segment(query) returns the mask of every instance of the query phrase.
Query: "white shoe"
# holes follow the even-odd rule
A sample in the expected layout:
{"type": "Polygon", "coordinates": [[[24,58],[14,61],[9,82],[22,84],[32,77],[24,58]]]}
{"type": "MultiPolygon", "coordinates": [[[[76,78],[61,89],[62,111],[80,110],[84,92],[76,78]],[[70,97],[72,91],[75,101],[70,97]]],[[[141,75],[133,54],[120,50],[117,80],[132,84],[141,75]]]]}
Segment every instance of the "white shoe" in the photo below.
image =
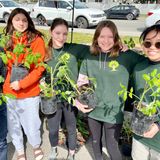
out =
{"type": "Polygon", "coordinates": [[[57,147],[52,147],[51,150],[50,154],[48,158],[48,160],[56,160],[57,154],[58,156],[57,147]]]}

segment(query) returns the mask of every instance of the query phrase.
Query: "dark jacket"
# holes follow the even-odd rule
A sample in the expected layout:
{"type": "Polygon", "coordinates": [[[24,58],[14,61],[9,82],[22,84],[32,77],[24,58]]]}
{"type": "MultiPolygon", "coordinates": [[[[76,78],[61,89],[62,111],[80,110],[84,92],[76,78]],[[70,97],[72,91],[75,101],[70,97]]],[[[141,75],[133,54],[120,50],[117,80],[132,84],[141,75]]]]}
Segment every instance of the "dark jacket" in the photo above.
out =
{"type": "MultiPolygon", "coordinates": [[[[5,80],[6,74],[6,69],[5,65],[0,57],[0,76],[2,76],[5,80]]],[[[0,110],[3,110],[5,107],[6,106],[4,102],[0,105],[0,110]]],[[[3,83],[0,83],[0,95],[2,93],[2,89],[3,83]]],[[[0,50],[0,52],[3,52],[4,51],[1,47],[0,50]]],[[[1,99],[1,95],[0,97],[1,99]]]]}

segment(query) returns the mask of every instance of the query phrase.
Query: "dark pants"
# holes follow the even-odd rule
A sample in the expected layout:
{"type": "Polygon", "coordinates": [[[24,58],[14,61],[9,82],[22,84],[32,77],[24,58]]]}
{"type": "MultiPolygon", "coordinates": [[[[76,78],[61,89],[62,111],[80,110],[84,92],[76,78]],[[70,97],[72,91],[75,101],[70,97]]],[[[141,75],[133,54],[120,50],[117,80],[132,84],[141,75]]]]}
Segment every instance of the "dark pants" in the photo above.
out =
{"type": "Polygon", "coordinates": [[[59,103],[57,112],[54,114],[47,117],[48,121],[49,133],[49,139],[52,147],[56,147],[58,144],[58,138],[59,128],[62,116],[62,112],[63,113],[66,126],[68,134],[68,146],[70,150],[75,150],[76,144],[76,118],[75,113],[77,109],[73,106],[68,104],[69,103],[59,103]]]}
{"type": "Polygon", "coordinates": [[[102,153],[102,140],[103,126],[104,128],[105,137],[106,147],[108,152],[110,156],[111,160],[122,160],[122,157],[119,149],[118,142],[121,129],[122,125],[123,124],[112,124],[105,122],[98,121],[91,118],[88,118],[88,122],[90,130],[91,130],[92,138],[92,143],[94,155],[96,160],[103,160],[102,153]]]}
{"type": "MultiPolygon", "coordinates": [[[[7,142],[6,138],[7,134],[7,112],[5,107],[4,109],[0,110],[0,160],[7,160],[7,142]]],[[[1,105],[0,107],[2,107],[1,105]]]]}

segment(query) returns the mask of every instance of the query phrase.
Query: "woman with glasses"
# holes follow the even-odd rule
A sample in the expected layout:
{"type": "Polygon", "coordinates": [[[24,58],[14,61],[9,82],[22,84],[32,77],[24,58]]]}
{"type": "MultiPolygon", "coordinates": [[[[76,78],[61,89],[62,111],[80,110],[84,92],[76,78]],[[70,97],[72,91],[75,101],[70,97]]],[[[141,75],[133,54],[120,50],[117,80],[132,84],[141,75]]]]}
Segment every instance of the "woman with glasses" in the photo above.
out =
{"type": "MultiPolygon", "coordinates": [[[[140,42],[141,40],[142,44],[143,51],[147,58],[143,61],[136,65],[133,76],[134,78],[134,90],[136,95],[138,96],[142,94],[145,83],[146,82],[142,79],[142,75],[145,74],[149,73],[155,69],[157,69],[159,74],[160,72],[160,25],[154,25],[145,29],[143,32],[140,37],[140,42]]],[[[159,121],[153,124],[150,129],[149,131],[145,132],[143,136],[134,135],[132,147],[132,156],[133,160],[160,160],[160,118],[159,121]]],[[[150,103],[153,100],[151,96],[147,96],[146,95],[145,100],[150,103]]],[[[160,96],[159,99],[160,101],[160,96]]]]}

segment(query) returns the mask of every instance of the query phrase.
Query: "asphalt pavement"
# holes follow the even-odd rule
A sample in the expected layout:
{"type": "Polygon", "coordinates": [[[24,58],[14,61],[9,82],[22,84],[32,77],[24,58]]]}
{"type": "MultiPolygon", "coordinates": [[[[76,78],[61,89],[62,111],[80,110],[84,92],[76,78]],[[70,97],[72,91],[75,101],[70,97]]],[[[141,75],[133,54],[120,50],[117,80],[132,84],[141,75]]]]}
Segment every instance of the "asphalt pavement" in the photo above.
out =
{"type": "MultiPolygon", "coordinates": [[[[142,32],[143,28],[140,30],[133,30],[135,31],[131,30],[123,30],[117,26],[118,30],[120,36],[140,36],[140,35],[142,32]]],[[[87,29],[77,28],[73,28],[73,34],[74,32],[77,33],[83,33],[94,34],[95,30],[95,27],[87,29]]],[[[48,26],[40,26],[36,25],[36,28],[39,29],[49,30],[51,28],[48,26]]],[[[70,26],[69,31],[70,33],[72,30],[70,26]]]]}

